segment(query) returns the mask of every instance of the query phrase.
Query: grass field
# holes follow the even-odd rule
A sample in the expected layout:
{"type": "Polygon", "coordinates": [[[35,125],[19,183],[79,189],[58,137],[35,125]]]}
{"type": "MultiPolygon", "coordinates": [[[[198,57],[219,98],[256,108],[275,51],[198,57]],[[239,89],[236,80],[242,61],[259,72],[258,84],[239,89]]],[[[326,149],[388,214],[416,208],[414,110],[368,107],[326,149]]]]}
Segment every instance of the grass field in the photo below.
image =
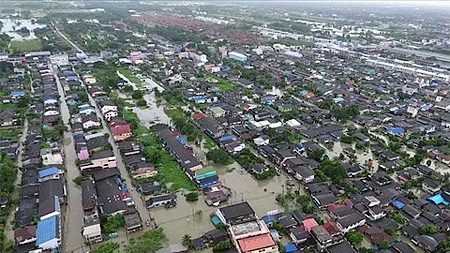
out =
{"type": "Polygon", "coordinates": [[[142,81],[134,75],[130,69],[126,68],[119,68],[118,71],[132,82],[136,84],[136,86],[141,87],[142,85],[142,81]]]}
{"type": "Polygon", "coordinates": [[[38,51],[42,50],[42,44],[40,40],[41,39],[32,39],[34,40],[16,41],[12,41],[10,47],[12,52],[16,53],[21,52],[27,52],[38,51]]]}

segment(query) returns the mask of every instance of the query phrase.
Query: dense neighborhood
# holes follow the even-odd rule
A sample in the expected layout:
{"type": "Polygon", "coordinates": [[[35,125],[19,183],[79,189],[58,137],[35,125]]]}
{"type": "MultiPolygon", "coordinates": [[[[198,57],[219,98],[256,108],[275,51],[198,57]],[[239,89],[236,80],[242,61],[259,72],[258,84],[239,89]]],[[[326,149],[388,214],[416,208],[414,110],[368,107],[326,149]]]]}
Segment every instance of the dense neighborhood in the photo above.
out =
{"type": "Polygon", "coordinates": [[[274,253],[318,252],[339,253],[368,252],[405,253],[422,252],[441,253],[450,251],[450,75],[445,48],[447,34],[435,25],[447,22],[438,17],[434,23],[423,13],[411,16],[374,8],[369,17],[344,11],[337,16],[332,8],[304,5],[311,13],[297,13],[282,4],[269,10],[264,4],[252,7],[222,4],[220,9],[210,5],[156,3],[150,7],[143,3],[125,3],[120,8],[100,7],[88,2],[69,10],[57,3],[47,6],[53,11],[33,10],[23,13],[0,12],[2,27],[15,26],[1,38],[0,73],[0,248],[0,252],[58,252],[93,253],[136,252],[169,253],[201,252],[274,253]],[[18,42],[10,33],[37,38],[18,42]],[[404,19],[392,20],[389,15],[400,15],[404,19]],[[419,43],[412,34],[425,36],[419,43]]]}

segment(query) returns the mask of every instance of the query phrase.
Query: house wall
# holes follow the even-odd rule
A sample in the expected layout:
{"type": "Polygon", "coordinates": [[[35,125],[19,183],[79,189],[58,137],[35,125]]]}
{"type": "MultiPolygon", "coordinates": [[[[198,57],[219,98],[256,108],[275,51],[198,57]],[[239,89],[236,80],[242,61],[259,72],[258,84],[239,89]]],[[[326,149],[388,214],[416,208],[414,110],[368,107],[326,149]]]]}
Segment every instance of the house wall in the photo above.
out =
{"type": "Polygon", "coordinates": [[[109,158],[104,158],[106,159],[96,160],[95,160],[88,164],[82,165],[80,167],[81,170],[97,168],[113,168],[117,167],[116,161],[115,159],[110,161],[109,158]]]}

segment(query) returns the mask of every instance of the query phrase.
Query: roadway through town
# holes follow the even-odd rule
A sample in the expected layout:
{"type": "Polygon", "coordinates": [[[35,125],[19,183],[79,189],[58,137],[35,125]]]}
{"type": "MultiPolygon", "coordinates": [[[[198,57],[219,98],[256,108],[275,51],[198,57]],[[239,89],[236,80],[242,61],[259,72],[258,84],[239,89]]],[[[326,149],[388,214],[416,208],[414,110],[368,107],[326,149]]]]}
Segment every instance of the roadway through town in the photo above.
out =
{"type": "MultiPolygon", "coordinates": [[[[68,194],[65,214],[63,215],[64,223],[63,231],[64,230],[63,246],[64,252],[79,253],[85,252],[84,248],[86,247],[81,233],[82,229],[83,221],[82,196],[81,187],[74,183],[73,180],[80,175],[79,169],[76,164],[76,154],[73,141],[72,136],[70,131],[66,131],[63,136],[63,141],[65,158],[66,178],[66,182],[68,194]]],[[[70,129],[70,113],[67,105],[63,88],[57,75],[57,68],[53,67],[54,76],[57,83],[58,91],[60,98],[60,112],[64,124],[70,129]]]]}

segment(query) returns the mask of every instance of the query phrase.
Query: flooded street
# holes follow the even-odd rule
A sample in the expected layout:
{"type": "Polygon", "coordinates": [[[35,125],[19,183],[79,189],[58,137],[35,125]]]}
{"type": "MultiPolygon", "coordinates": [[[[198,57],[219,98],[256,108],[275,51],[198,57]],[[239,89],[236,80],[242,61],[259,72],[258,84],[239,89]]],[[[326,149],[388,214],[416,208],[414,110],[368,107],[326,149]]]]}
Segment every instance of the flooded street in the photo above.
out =
{"type": "MultiPolygon", "coordinates": [[[[82,197],[81,187],[75,184],[73,180],[81,174],[76,164],[76,159],[77,157],[72,139],[72,135],[70,131],[64,133],[63,139],[65,159],[66,175],[66,182],[68,194],[67,200],[67,204],[65,207],[64,224],[63,228],[64,232],[64,236],[63,243],[65,252],[83,253],[85,245],[81,233],[83,222],[83,211],[81,203],[82,203],[81,197],[82,197]]],[[[58,92],[60,96],[60,110],[63,122],[70,130],[70,114],[65,99],[63,88],[56,73],[57,69],[54,69],[56,82],[58,87],[58,92]]]]}

